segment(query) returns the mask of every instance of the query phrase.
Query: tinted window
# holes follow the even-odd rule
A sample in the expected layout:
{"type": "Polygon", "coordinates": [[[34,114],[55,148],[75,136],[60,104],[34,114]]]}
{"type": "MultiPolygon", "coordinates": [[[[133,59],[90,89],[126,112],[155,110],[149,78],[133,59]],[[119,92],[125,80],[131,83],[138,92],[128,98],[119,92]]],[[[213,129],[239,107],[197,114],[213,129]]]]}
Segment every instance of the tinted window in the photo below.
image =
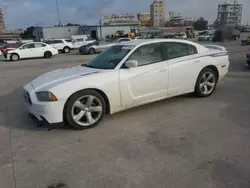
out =
{"type": "Polygon", "coordinates": [[[131,55],[128,60],[137,60],[139,64],[139,66],[145,65],[158,62],[163,61],[163,57],[161,43],[155,43],[151,44],[147,44],[140,47],[134,51],[131,55]]]}
{"type": "Polygon", "coordinates": [[[63,41],[61,40],[54,40],[54,44],[63,43],[63,41]]]}
{"type": "Polygon", "coordinates": [[[186,44],[184,43],[164,43],[164,50],[166,54],[167,57],[164,58],[168,59],[172,59],[185,56],[189,55],[188,49],[186,44]]]}
{"type": "Polygon", "coordinates": [[[191,45],[187,45],[187,47],[189,55],[196,54],[197,52],[197,51],[196,47],[191,45]]]}
{"type": "Polygon", "coordinates": [[[67,42],[73,42],[69,39],[64,40],[67,42]]]}
{"type": "Polygon", "coordinates": [[[83,42],[85,40],[83,38],[79,38],[78,40],[77,38],[77,42],[83,42]]]}
{"type": "Polygon", "coordinates": [[[47,44],[54,44],[54,41],[43,41],[47,44]]]}
{"type": "Polygon", "coordinates": [[[28,49],[35,48],[35,44],[33,42],[32,44],[28,44],[23,46],[23,49],[28,49]]]}

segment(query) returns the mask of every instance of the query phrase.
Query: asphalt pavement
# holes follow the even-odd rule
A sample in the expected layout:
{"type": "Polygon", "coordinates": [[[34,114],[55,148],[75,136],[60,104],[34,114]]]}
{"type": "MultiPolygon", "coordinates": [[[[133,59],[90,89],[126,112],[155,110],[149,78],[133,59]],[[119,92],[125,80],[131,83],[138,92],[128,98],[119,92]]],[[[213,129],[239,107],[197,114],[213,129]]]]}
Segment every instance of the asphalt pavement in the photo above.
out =
{"type": "Polygon", "coordinates": [[[149,188],[155,187],[160,188],[250,188],[250,69],[246,63],[246,54],[248,47],[241,47],[239,41],[222,43],[228,49],[231,64],[229,73],[219,84],[215,93],[210,98],[198,99],[191,95],[186,95],[165,100],[146,105],[109,116],[97,127],[89,130],[81,131],[76,131],[66,127],[60,127],[50,130],[37,128],[33,121],[27,116],[22,97],[23,92],[22,86],[41,74],[48,71],[84,63],[94,57],[89,55],[78,55],[76,51],[67,55],[61,54],[51,59],[24,60],[16,62],[6,62],[0,58],[0,188],[47,188],[52,185],[62,183],[71,188],[149,188]]]}

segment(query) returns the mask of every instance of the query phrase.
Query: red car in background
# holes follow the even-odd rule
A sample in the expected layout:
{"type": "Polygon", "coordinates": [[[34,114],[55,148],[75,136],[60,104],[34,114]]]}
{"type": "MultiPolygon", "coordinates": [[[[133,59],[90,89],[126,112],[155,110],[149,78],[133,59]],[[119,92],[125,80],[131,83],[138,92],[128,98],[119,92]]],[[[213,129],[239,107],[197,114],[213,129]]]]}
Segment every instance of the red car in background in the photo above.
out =
{"type": "Polygon", "coordinates": [[[5,44],[4,46],[0,47],[1,54],[4,56],[5,56],[8,50],[16,49],[17,48],[21,46],[23,44],[21,43],[12,43],[10,44],[5,44]]]}

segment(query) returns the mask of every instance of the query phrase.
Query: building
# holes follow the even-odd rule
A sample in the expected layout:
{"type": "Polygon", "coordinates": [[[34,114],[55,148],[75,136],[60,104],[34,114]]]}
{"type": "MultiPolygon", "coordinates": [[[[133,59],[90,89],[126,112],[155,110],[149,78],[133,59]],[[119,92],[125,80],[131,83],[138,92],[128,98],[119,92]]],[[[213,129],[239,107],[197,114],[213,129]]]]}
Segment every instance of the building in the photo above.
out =
{"type": "Polygon", "coordinates": [[[149,12],[141,12],[143,13],[138,13],[137,18],[140,23],[140,26],[143,27],[150,27],[151,21],[151,16],[149,12]]]}
{"type": "Polygon", "coordinates": [[[108,14],[104,16],[103,15],[100,19],[100,25],[139,25],[139,21],[136,19],[134,14],[116,14],[112,13],[114,14],[108,14]]]}
{"type": "Polygon", "coordinates": [[[232,1],[234,2],[228,0],[223,4],[219,4],[218,6],[218,10],[216,24],[218,26],[240,26],[241,24],[242,17],[242,13],[243,5],[238,3],[236,0],[232,1]]]}
{"type": "Polygon", "coordinates": [[[1,42],[3,39],[3,41],[12,40],[16,41],[20,39],[20,34],[24,32],[23,31],[22,29],[16,29],[14,30],[6,30],[2,33],[0,33],[0,38],[1,42]]]}
{"type": "Polygon", "coordinates": [[[5,25],[4,18],[3,11],[0,7],[0,32],[3,33],[4,32],[6,28],[5,29],[5,25]]]}
{"type": "Polygon", "coordinates": [[[36,27],[33,32],[33,36],[34,36],[36,41],[40,41],[45,40],[56,38],[67,38],[73,35],[75,35],[79,34],[79,27],[81,26],[55,26],[53,27],[36,27]]]}
{"type": "Polygon", "coordinates": [[[182,15],[181,13],[177,12],[169,12],[169,17],[168,24],[173,27],[176,26],[183,26],[185,21],[185,20],[182,15]]]}
{"type": "Polygon", "coordinates": [[[154,0],[154,1],[150,6],[151,22],[151,26],[155,28],[165,27],[166,13],[165,0],[154,0]]]}
{"type": "Polygon", "coordinates": [[[118,31],[123,30],[125,35],[126,34],[127,34],[133,29],[137,27],[133,25],[97,25],[95,26],[82,26],[79,28],[80,32],[79,34],[82,35],[89,35],[94,39],[98,38],[101,39],[105,39],[109,37],[107,36],[110,36],[118,31]]]}

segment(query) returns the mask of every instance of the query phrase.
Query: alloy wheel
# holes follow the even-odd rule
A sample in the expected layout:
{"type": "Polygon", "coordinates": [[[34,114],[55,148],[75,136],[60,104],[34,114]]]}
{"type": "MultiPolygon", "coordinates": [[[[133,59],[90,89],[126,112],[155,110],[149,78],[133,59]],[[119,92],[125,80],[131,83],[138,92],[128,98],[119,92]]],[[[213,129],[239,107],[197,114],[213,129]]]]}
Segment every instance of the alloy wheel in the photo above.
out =
{"type": "Polygon", "coordinates": [[[92,95],[86,95],[82,97],[81,97],[75,101],[74,105],[72,107],[71,111],[71,115],[74,121],[78,124],[85,127],[90,126],[97,122],[100,118],[103,112],[103,109],[101,101],[96,97],[92,95]]]}
{"type": "Polygon", "coordinates": [[[212,93],[214,89],[216,84],[216,80],[215,75],[211,72],[207,72],[201,77],[200,84],[200,89],[203,94],[207,95],[211,93],[211,91],[212,93]]]}

